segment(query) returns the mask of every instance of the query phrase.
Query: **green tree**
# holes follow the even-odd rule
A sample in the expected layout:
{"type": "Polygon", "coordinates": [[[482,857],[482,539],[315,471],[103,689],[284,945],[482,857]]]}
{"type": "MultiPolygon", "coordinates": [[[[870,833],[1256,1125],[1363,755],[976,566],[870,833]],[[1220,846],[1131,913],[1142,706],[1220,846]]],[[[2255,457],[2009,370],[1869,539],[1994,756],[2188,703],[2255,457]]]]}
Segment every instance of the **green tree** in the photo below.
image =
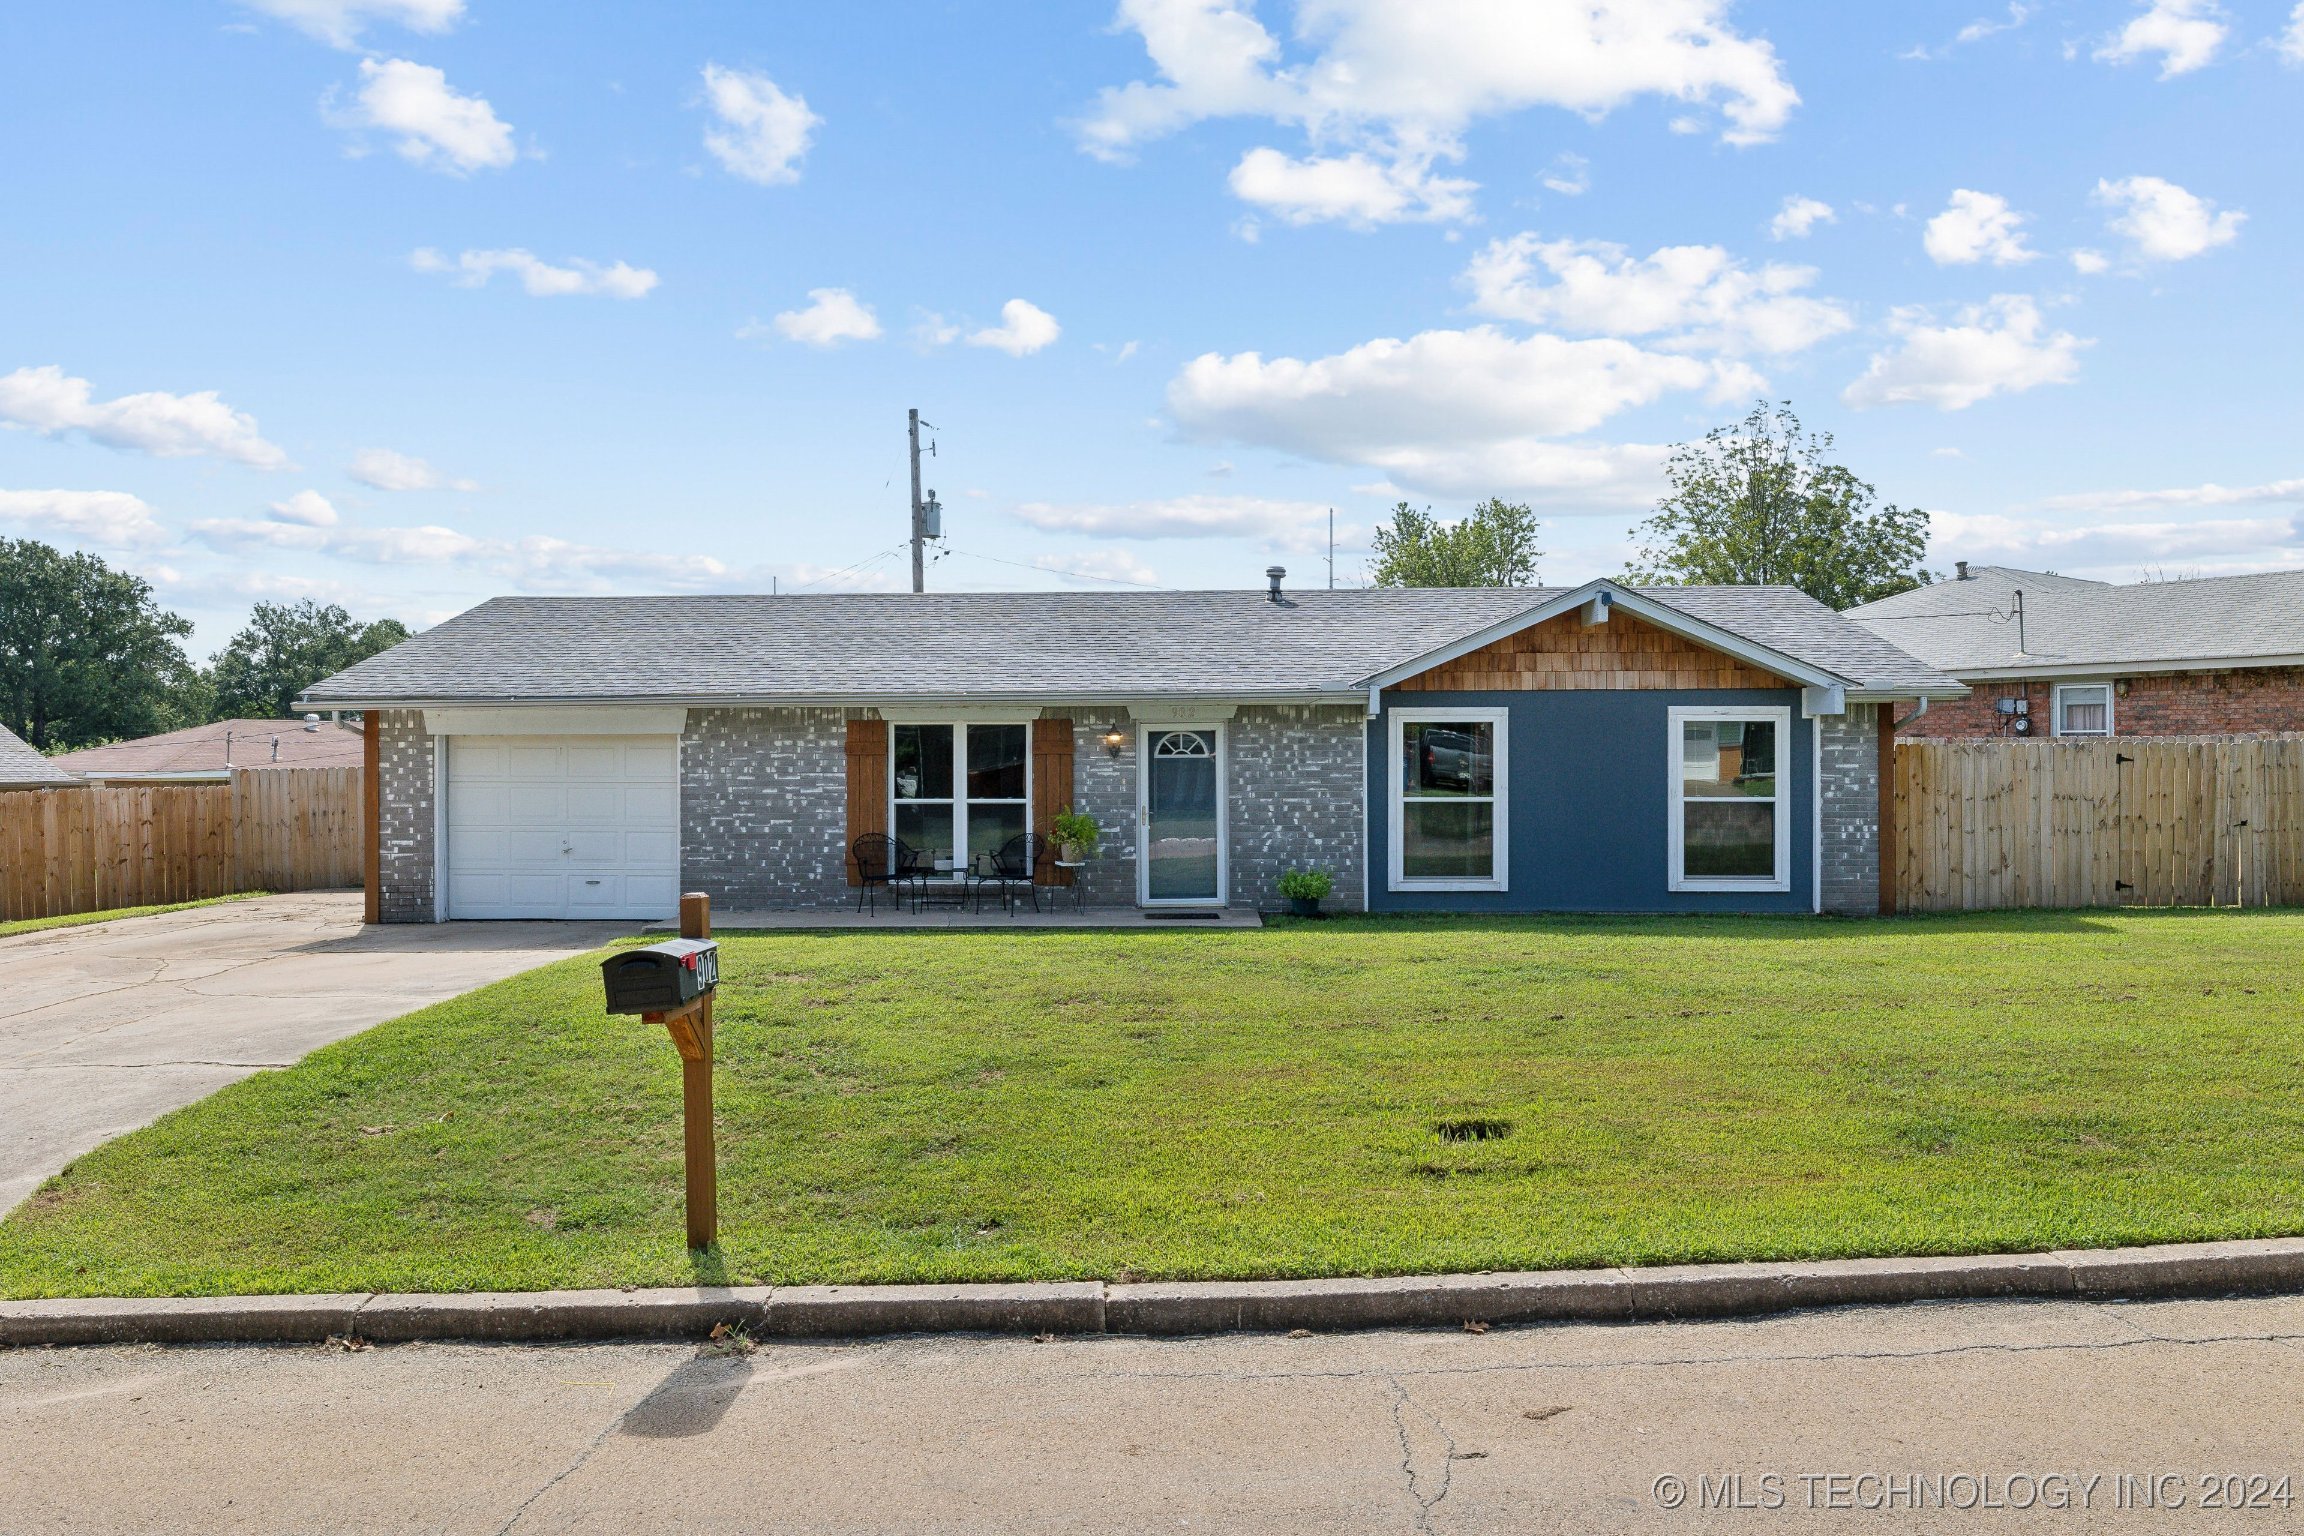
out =
{"type": "Polygon", "coordinates": [[[207,679],[214,691],[211,718],[284,718],[292,713],[295,699],[310,685],[409,638],[409,631],[396,620],[384,619],[361,625],[341,606],[306,600],[293,604],[257,603],[248,624],[212,660],[207,679]]]}
{"type": "Polygon", "coordinates": [[[1371,573],[1375,585],[1397,587],[1525,586],[1534,584],[1541,552],[1535,541],[1539,524],[1531,508],[1491,497],[1458,522],[1446,523],[1403,502],[1396,504],[1390,523],[1377,526],[1372,539],[1376,558],[1371,573]]]}
{"type": "Polygon", "coordinates": [[[197,676],[178,641],[192,629],[190,622],[157,606],[148,583],[86,554],[67,555],[42,542],[0,538],[0,722],[38,749],[55,753],[197,722],[197,676]]]}
{"type": "Polygon", "coordinates": [[[1823,461],[1833,442],[1830,434],[1806,434],[1788,402],[1774,408],[1759,400],[1742,423],[1712,430],[1700,443],[1677,446],[1664,465],[1671,491],[1636,531],[1639,551],[1625,572],[1628,582],[1653,585],[1770,584],[1795,586],[1837,610],[1916,588],[1935,579],[1922,565],[1930,515],[1917,507],[1876,506],[1876,490],[1844,467],[1823,461]]]}

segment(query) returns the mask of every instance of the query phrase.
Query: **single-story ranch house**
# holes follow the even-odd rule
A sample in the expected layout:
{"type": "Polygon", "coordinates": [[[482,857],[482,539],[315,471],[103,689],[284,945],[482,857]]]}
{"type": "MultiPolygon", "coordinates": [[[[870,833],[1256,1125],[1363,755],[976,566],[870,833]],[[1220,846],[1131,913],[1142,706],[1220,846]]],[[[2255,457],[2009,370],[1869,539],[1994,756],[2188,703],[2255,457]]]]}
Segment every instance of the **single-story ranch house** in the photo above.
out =
{"type": "MultiPolygon", "coordinates": [[[[1276,907],[1282,872],[1317,867],[1335,876],[1331,907],[1379,911],[1876,911],[1884,856],[1882,754],[1894,702],[1963,697],[1965,687],[1793,589],[1766,587],[1283,590],[1276,571],[1269,591],[495,599],[310,688],[304,707],[363,712],[371,784],[371,917],[380,921],[587,916],[661,920],[684,888],[709,892],[723,912],[851,903],[857,838],[888,833],[959,866],[1073,807],[1101,823],[1104,851],[1080,873],[1089,902],[1161,908],[1276,907]]],[[[1042,863],[1039,880],[1064,884],[1074,872],[1042,863]]]]}

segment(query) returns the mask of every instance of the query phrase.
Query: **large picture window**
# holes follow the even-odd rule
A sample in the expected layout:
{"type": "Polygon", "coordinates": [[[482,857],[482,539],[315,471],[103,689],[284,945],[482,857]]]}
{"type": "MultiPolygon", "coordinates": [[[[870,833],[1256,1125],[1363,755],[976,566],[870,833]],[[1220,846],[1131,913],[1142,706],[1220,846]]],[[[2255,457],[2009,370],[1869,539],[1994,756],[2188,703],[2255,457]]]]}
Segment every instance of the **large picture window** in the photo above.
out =
{"type": "Polygon", "coordinates": [[[1680,707],[1670,710],[1671,754],[1671,889],[1677,891],[1732,890],[1789,890],[1789,756],[1791,728],[1789,709],[1680,707]]]}
{"type": "Polygon", "coordinates": [[[898,840],[958,871],[1028,829],[1029,726],[1022,724],[898,724],[891,727],[892,828],[898,840]]]}
{"type": "Polygon", "coordinates": [[[1398,710],[1390,712],[1390,888],[1394,890],[1504,890],[1508,888],[1508,712],[1501,710],[1398,710]]]}

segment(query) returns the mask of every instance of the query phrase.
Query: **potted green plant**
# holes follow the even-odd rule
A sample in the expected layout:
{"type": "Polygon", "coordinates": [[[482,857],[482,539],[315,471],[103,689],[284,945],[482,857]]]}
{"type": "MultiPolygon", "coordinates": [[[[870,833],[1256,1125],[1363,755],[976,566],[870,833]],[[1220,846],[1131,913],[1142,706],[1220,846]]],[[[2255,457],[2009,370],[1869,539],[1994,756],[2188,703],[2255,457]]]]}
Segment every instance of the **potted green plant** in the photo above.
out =
{"type": "Polygon", "coordinates": [[[1285,871],[1279,882],[1280,893],[1288,902],[1291,915],[1302,917],[1319,917],[1320,901],[1333,891],[1334,879],[1330,873],[1317,869],[1285,871]]]}
{"type": "Polygon", "coordinates": [[[1050,835],[1058,846],[1058,861],[1068,864],[1083,863],[1094,857],[1100,847],[1101,828],[1093,816],[1077,812],[1068,806],[1050,822],[1050,835]]]}

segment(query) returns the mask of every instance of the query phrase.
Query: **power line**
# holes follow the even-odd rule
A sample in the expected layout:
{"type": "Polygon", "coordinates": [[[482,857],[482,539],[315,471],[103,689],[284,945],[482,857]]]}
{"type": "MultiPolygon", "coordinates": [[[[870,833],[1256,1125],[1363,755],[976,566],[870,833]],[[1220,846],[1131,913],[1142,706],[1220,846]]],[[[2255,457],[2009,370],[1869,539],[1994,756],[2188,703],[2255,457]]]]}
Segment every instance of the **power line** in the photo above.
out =
{"type": "Polygon", "coordinates": [[[1086,580],[1107,582],[1137,587],[1166,590],[1160,583],[1133,578],[1111,576],[1015,561],[952,548],[949,552],[980,560],[1011,566],[1020,569],[1086,580]]]}
{"type": "Polygon", "coordinates": [[[867,557],[851,565],[831,572],[795,587],[795,594],[814,589],[853,573],[859,573],[866,568],[890,557],[904,552],[908,545],[909,540],[867,557]]]}

